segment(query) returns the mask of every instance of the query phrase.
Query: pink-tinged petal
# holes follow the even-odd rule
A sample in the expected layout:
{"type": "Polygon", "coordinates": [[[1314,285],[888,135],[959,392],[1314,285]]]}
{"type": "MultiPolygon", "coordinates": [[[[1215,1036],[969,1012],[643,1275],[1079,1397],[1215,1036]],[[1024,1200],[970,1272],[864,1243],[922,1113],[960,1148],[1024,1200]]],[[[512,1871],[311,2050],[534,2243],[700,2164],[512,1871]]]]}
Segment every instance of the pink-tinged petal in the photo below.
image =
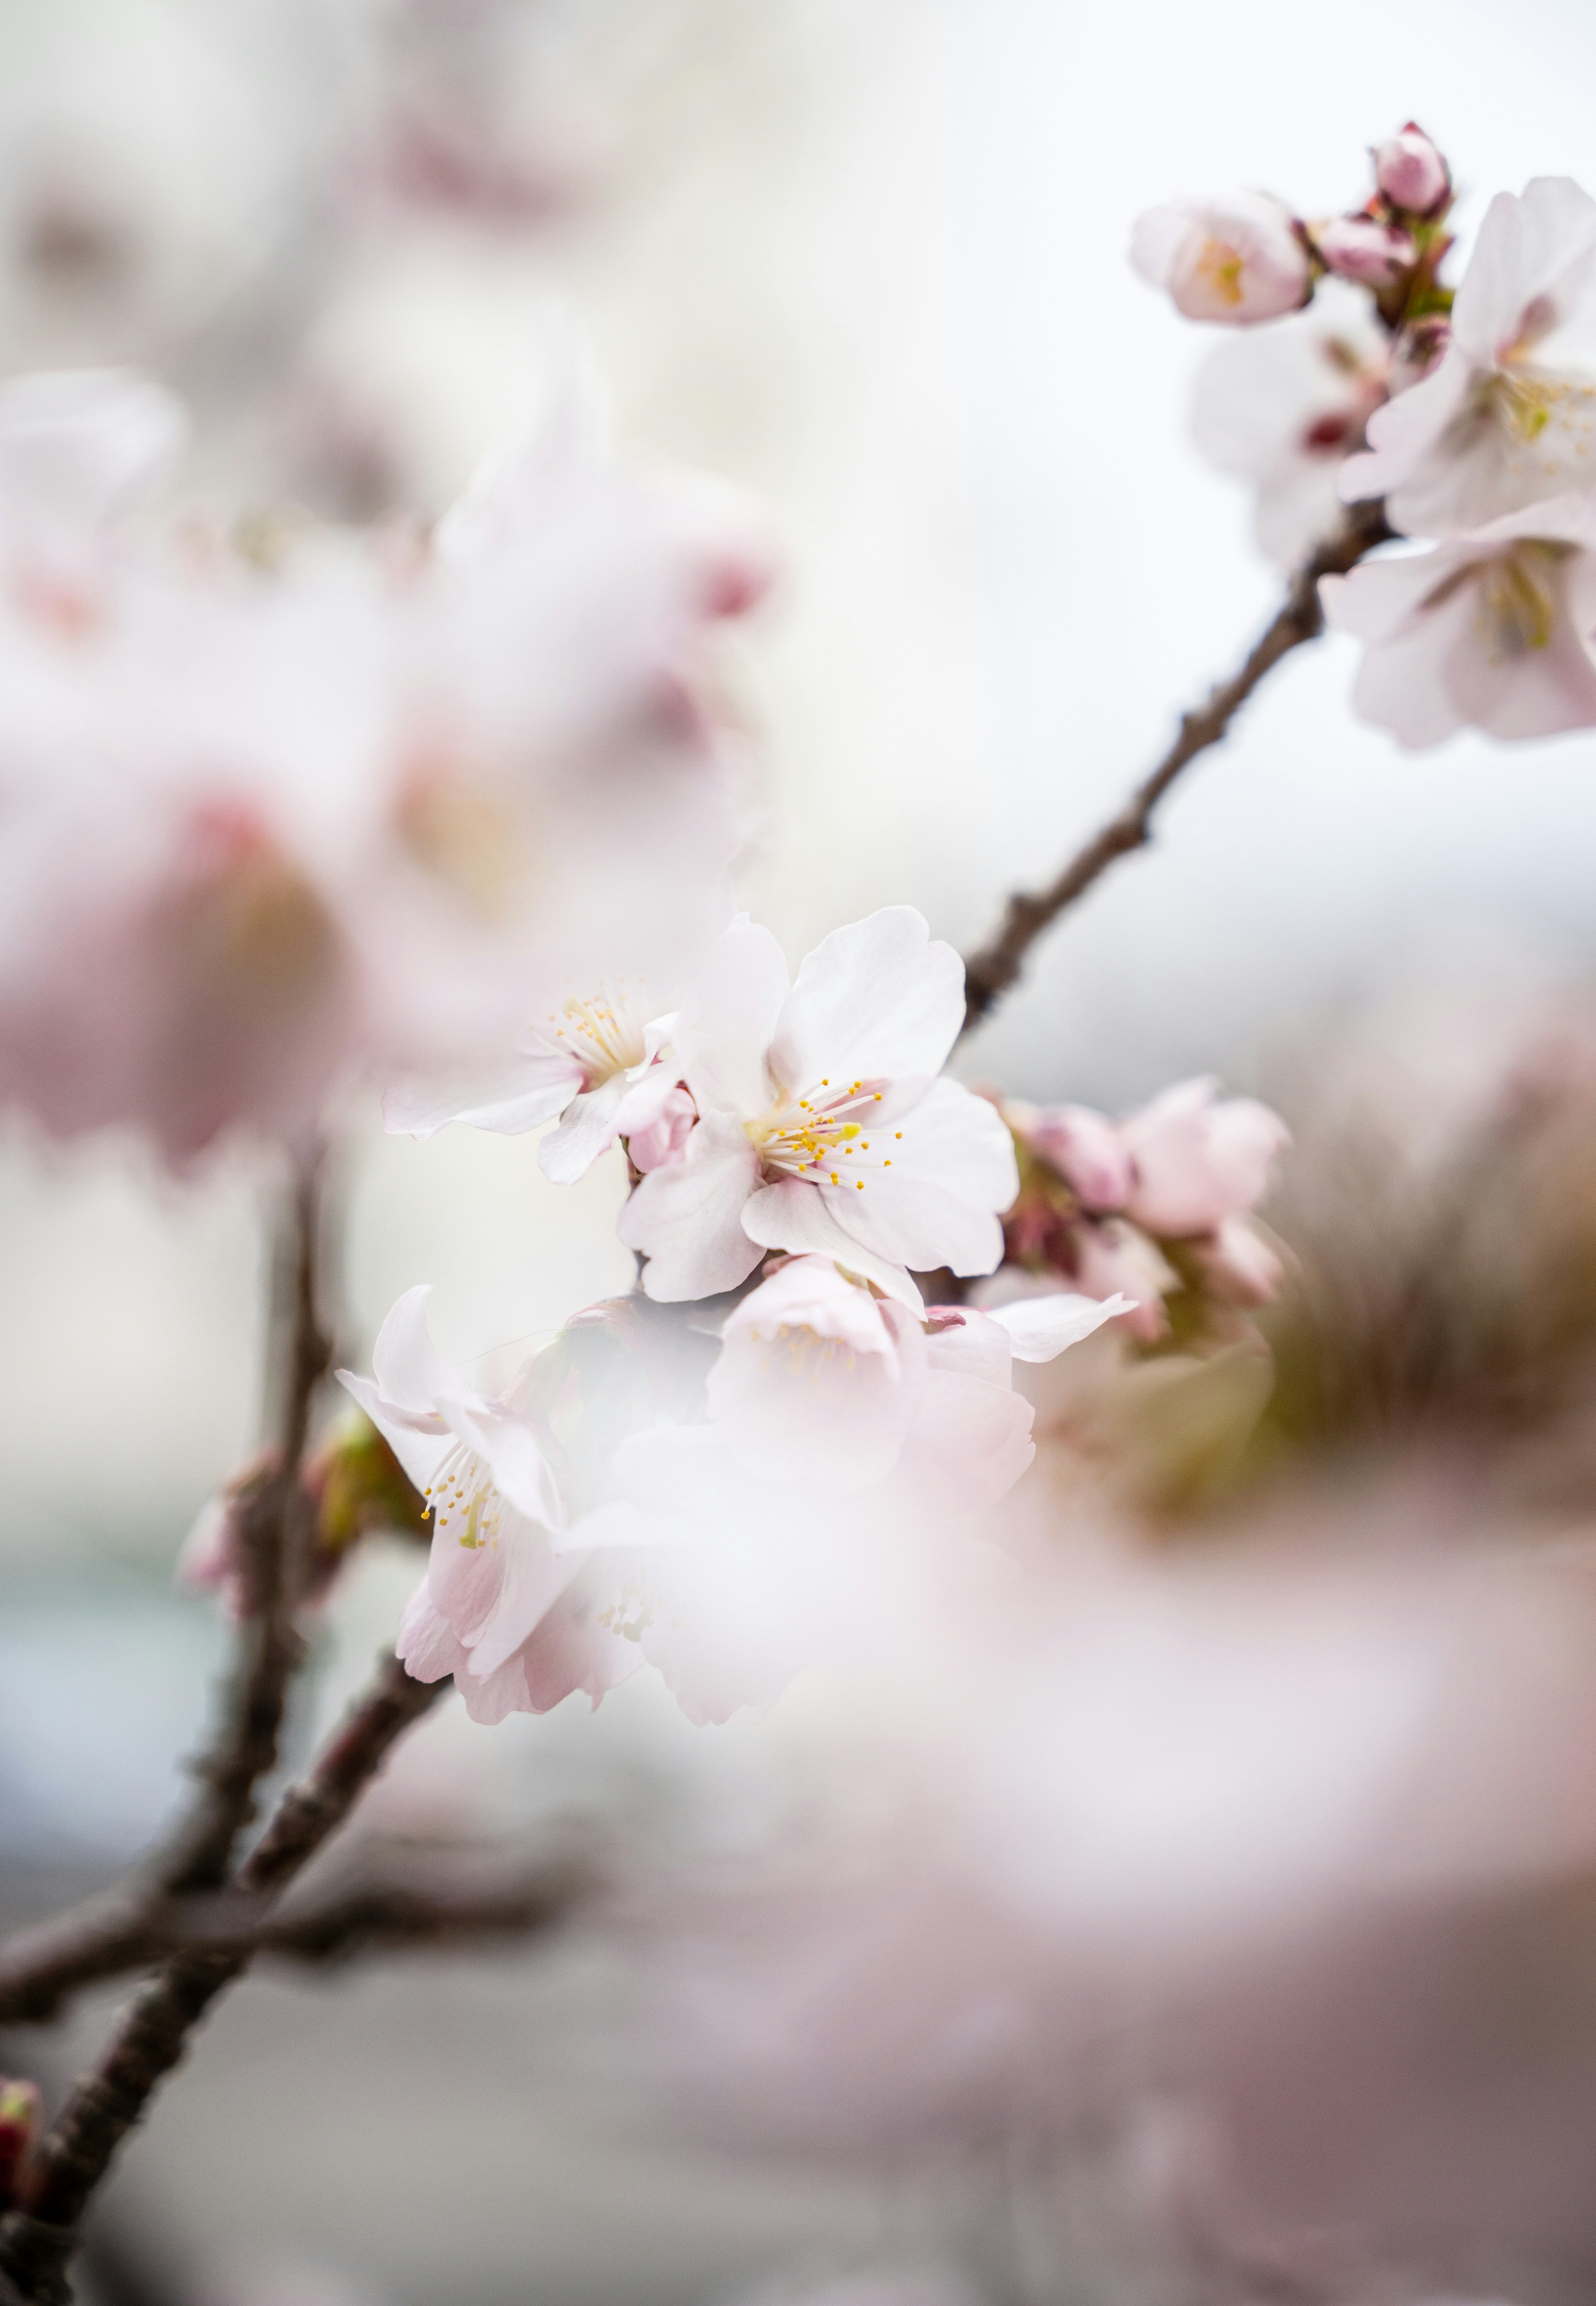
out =
{"type": "Polygon", "coordinates": [[[1221,1301],[1246,1308],[1258,1308],[1274,1300],[1284,1275],[1282,1260],[1259,1228],[1242,1217],[1227,1219],[1212,1238],[1193,1245],[1205,1288],[1221,1301]]]}
{"type": "Polygon", "coordinates": [[[425,1313],[431,1285],[423,1284],[403,1293],[386,1317],[373,1348],[372,1367],[376,1385],[386,1402],[399,1411],[427,1419],[429,1431],[440,1431],[436,1412],[440,1399],[463,1390],[459,1373],[439,1354],[431,1338],[425,1313]]]}
{"type": "Polygon", "coordinates": [[[407,1478],[423,1495],[431,1486],[445,1457],[454,1446],[454,1437],[441,1418],[433,1417],[423,1422],[412,1413],[397,1413],[373,1381],[353,1372],[339,1371],[337,1379],[389,1444],[407,1478]]]}
{"type": "Polygon", "coordinates": [[[463,1667],[467,1654],[456,1632],[433,1602],[428,1579],[423,1579],[414,1591],[402,1616],[395,1652],[411,1677],[424,1683],[434,1682],[463,1667]]]}
{"type": "Polygon", "coordinates": [[[491,1674],[525,1644],[583,1566],[578,1559],[555,1553],[543,1529],[506,1516],[495,1549],[502,1557],[495,1597],[491,1610],[471,1634],[461,1636],[471,1653],[471,1670],[480,1679],[491,1674]]]}
{"type": "Polygon", "coordinates": [[[965,1004],[963,961],[948,944],[932,940],[924,917],[911,908],[896,905],[833,932],[806,957],[781,1013],[771,1047],[771,1066],[784,1087],[800,1092],[824,1078],[873,1080],[939,1072],[962,1026],[965,1004]]]}
{"type": "Polygon", "coordinates": [[[939,1514],[979,1512],[1005,1495],[1028,1466],[1035,1454],[1031,1435],[1033,1405],[1013,1391],[959,1372],[934,1370],[927,1374],[904,1462],[905,1470],[932,1511],[939,1514]]]}
{"type": "Polygon", "coordinates": [[[467,1397],[444,1403],[444,1413],[451,1430],[484,1465],[497,1490],[516,1510],[548,1529],[559,1527],[566,1516],[559,1482],[551,1465],[532,1427],[508,1405],[467,1397]]]}
{"type": "Polygon", "coordinates": [[[563,1112],[585,1085],[582,1067],[562,1054],[525,1053],[486,1080],[441,1085],[417,1080],[389,1089],[383,1098],[383,1117],[387,1132],[428,1138],[455,1122],[504,1134],[522,1134],[542,1126],[563,1112]]]}
{"type": "Polygon", "coordinates": [[[1344,501],[1354,502],[1389,495],[1404,483],[1447,431],[1468,398],[1473,372],[1468,357],[1455,342],[1432,372],[1376,410],[1368,421],[1369,451],[1349,457],[1341,467],[1340,493],[1344,501]]]}
{"type": "Polygon", "coordinates": [[[759,1161],[741,1124],[728,1115],[712,1112],[696,1123],[680,1156],[644,1176],[622,1211],[619,1227],[621,1242],[649,1259],[643,1279],[645,1293],[657,1302],[676,1302],[713,1295],[738,1285],[759,1261],[760,1250],[742,1226],[743,1209],[759,1185],[759,1161]]]}
{"type": "Polygon", "coordinates": [[[1490,366],[1520,333],[1526,309],[1539,299],[1555,297],[1560,305],[1569,297],[1568,274],[1576,274],[1575,292],[1588,292],[1589,283],[1580,277],[1596,250],[1596,201],[1569,177],[1538,177],[1527,184],[1522,197],[1503,192],[1491,200],[1453,306],[1454,337],[1479,366],[1490,366]]]}
{"type": "Polygon", "coordinates": [[[1021,1131],[1023,1141],[1063,1176],[1085,1208],[1097,1213],[1122,1208],[1131,1189],[1134,1176],[1131,1158],[1117,1125],[1100,1113],[1079,1106],[1066,1105],[1041,1108],[1021,1131]]]}
{"type": "Polygon", "coordinates": [[[624,1611],[627,1597],[614,1591],[615,1581],[596,1576],[591,1563],[556,1601],[521,1653],[527,1710],[544,1713],[577,1690],[586,1695],[595,1709],[605,1694],[637,1671],[645,1661],[640,1642],[616,1630],[617,1601],[624,1611]]]}
{"type": "Polygon", "coordinates": [[[1274,1162],[1291,1137],[1280,1117],[1253,1098],[1216,1100],[1215,1081],[1200,1078],[1174,1086],[1123,1123],[1123,1134],[1137,1170],[1137,1183],[1125,1209],[1131,1221],[1155,1235],[1170,1238],[1211,1232],[1228,1216],[1253,1207],[1265,1192],[1274,1162]]]}
{"type": "Polygon", "coordinates": [[[789,1176],[763,1187],[753,1195],[741,1213],[745,1233],[762,1248],[831,1259],[879,1286],[889,1297],[917,1312],[923,1303],[918,1291],[903,1264],[877,1253],[842,1226],[822,1189],[789,1176]]]}
{"type": "Polygon", "coordinates": [[[570,1184],[578,1182],[618,1138],[619,1114],[627,1094],[627,1077],[619,1073],[592,1091],[574,1097],[559,1126],[543,1139],[538,1148],[538,1164],[544,1174],[556,1183],[570,1184]]]}
{"type": "Polygon", "coordinates": [[[1164,1299],[1181,1286],[1180,1279],[1150,1239],[1132,1224],[1116,1217],[1077,1226],[1072,1240],[1074,1260],[1072,1277],[1082,1294],[1105,1301],[1122,1294],[1136,1309],[1117,1317],[1130,1334],[1148,1344],[1165,1336],[1169,1327],[1164,1299]]]}
{"type": "Polygon", "coordinates": [[[627,1137],[652,1129],[680,1087],[679,1068],[672,1063],[650,1063],[623,1080],[623,1096],[617,1119],[618,1133],[627,1137]]]}
{"type": "Polygon", "coordinates": [[[920,1271],[944,1266],[960,1277],[988,1273],[1002,1260],[1003,1241],[999,1214],[1015,1200],[1020,1183],[1011,1133],[994,1106],[945,1077],[903,1118],[901,1132],[881,1133],[880,1146],[891,1145],[891,1167],[865,1168],[863,1181],[815,1188],[844,1233],[875,1255],[920,1271]]]}
{"type": "Polygon", "coordinates": [[[1007,1388],[1011,1384],[1011,1350],[1008,1332],[986,1312],[971,1306],[928,1308],[926,1354],[929,1368],[979,1379],[987,1384],[1007,1388]]]}
{"type": "Polygon", "coordinates": [[[776,1094],[766,1055],[790,985],[785,959],[774,936],[762,927],[742,919],[722,935],[706,960],[696,986],[679,1014],[673,1042],[683,1076],[704,1115],[716,1107],[748,1119],[766,1112],[776,1094]]]}
{"type": "Polygon", "coordinates": [[[724,1323],[721,1352],[706,1383],[710,1416],[744,1467],[759,1475],[849,1492],[881,1480],[892,1469],[901,1448],[911,1388],[894,1334],[868,1290],[844,1278],[832,1261],[813,1256],[796,1259],[742,1302],[724,1323]]]}
{"type": "Polygon", "coordinates": [[[1006,1331],[1014,1359],[1027,1362],[1046,1362],[1090,1335],[1108,1320],[1136,1311],[1135,1301],[1118,1294],[1102,1301],[1071,1292],[1047,1296],[1028,1298],[996,1309],[988,1318],[1006,1331]]]}
{"type": "Polygon", "coordinates": [[[620,1119],[621,1133],[626,1136],[628,1156],[636,1168],[644,1175],[673,1160],[685,1151],[697,1115],[690,1093],[679,1083],[670,1088],[647,1123],[635,1127],[628,1125],[625,1106],[620,1119]]]}

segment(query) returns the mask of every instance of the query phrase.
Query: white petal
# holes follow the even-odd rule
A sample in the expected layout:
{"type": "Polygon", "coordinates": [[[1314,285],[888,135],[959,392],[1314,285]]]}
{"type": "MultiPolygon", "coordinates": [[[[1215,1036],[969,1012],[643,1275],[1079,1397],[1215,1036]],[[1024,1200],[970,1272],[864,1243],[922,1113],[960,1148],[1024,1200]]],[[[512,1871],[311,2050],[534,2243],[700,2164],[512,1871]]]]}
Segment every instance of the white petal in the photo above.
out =
{"type": "Polygon", "coordinates": [[[924,1302],[904,1264],[880,1255],[841,1226],[823,1190],[796,1178],[784,1178],[755,1192],[742,1212],[742,1224],[749,1237],[763,1247],[832,1259],[879,1286],[889,1297],[917,1312],[924,1302]]]}
{"type": "Polygon", "coordinates": [[[503,1557],[497,1599],[486,1619],[473,1636],[465,1637],[473,1675],[483,1679],[503,1665],[529,1637],[582,1566],[578,1559],[558,1555],[548,1542],[546,1533],[529,1524],[508,1524],[498,1542],[503,1557]]]}
{"type": "Polygon", "coordinates": [[[371,1379],[342,1370],[337,1373],[341,1383],[384,1437],[413,1486],[424,1494],[433,1484],[437,1472],[454,1444],[454,1438],[440,1418],[430,1418],[424,1425],[411,1414],[397,1414],[371,1379]]]}
{"type": "Polygon", "coordinates": [[[1121,1294],[1102,1302],[1069,1292],[1026,1299],[995,1309],[988,1317],[1008,1331],[1013,1357],[1025,1362],[1046,1362],[1094,1332],[1106,1321],[1135,1309],[1135,1301],[1121,1294]]]}
{"type": "Polygon", "coordinates": [[[678,1302],[716,1294],[738,1285],[759,1261],[759,1250],[741,1224],[745,1205],[759,1186],[759,1161],[742,1126],[729,1115],[711,1112],[693,1128],[683,1154],[646,1175],[624,1207],[618,1229],[622,1243],[649,1258],[643,1279],[645,1294],[658,1302],[678,1302]]]}
{"type": "Polygon", "coordinates": [[[911,907],[884,907],[866,919],[835,931],[806,957],[781,1016],[771,1050],[771,1065],[787,1089],[799,1091],[824,1078],[875,1080],[938,1073],[962,1026],[965,1004],[963,961],[949,944],[931,939],[925,918],[911,907]]]}
{"type": "Polygon", "coordinates": [[[775,1095],[766,1055],[790,983],[784,957],[775,938],[764,928],[742,920],[725,933],[706,961],[696,986],[679,1014],[673,1039],[682,1072],[704,1113],[718,1107],[751,1119],[767,1111],[775,1095]]]}
{"type": "Polygon", "coordinates": [[[892,1135],[891,1168],[865,1170],[863,1191],[858,1183],[815,1187],[847,1235],[878,1255],[921,1271],[944,1266],[960,1276],[992,1272],[1001,1260],[1003,1242],[999,1214],[1011,1204],[1018,1191],[1018,1173],[1011,1134],[994,1106],[946,1078],[937,1080],[892,1135]]]}
{"type": "Polygon", "coordinates": [[[441,1085],[419,1080],[391,1087],[383,1098],[383,1117],[388,1132],[428,1138],[455,1121],[503,1134],[523,1134],[558,1116],[582,1089],[585,1076],[579,1064],[563,1055],[525,1054],[485,1080],[441,1085]]]}
{"type": "Polygon", "coordinates": [[[510,1409],[470,1397],[445,1405],[444,1413],[452,1431],[483,1460],[500,1495],[522,1514],[545,1528],[558,1528],[567,1517],[556,1473],[530,1426],[510,1409]]]}
{"type": "Polygon", "coordinates": [[[600,1156],[615,1142],[619,1132],[619,1115],[627,1090],[627,1076],[618,1073],[589,1093],[576,1096],[567,1108],[559,1125],[543,1139],[538,1148],[539,1167],[551,1181],[567,1185],[579,1181],[600,1156]]]}
{"type": "Polygon", "coordinates": [[[387,1403],[404,1413],[435,1419],[441,1401],[462,1392],[463,1383],[458,1372],[439,1354],[431,1338],[425,1313],[431,1285],[421,1285],[403,1293],[386,1317],[373,1348],[372,1367],[377,1387],[387,1403]]]}

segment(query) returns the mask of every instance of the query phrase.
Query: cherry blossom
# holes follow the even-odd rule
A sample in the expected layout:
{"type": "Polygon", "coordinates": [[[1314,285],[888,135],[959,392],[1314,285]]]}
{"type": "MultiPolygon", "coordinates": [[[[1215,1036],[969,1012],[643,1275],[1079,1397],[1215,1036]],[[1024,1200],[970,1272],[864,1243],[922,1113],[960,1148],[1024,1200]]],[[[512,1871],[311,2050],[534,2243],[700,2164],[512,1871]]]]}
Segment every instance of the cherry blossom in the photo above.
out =
{"type": "Polygon", "coordinates": [[[1344,279],[1378,289],[1392,286],[1417,262],[1418,250],[1411,235],[1402,228],[1370,217],[1339,218],[1314,229],[1314,245],[1328,269],[1344,279]]]}
{"type": "Polygon", "coordinates": [[[1366,644],[1353,696],[1358,713],[1412,748],[1430,746],[1471,725],[1502,739],[1528,739],[1596,723],[1596,498],[1572,496],[1533,505],[1427,550],[1364,563],[1345,578],[1325,578],[1320,590],[1328,622],[1366,644]]]}
{"type": "Polygon", "coordinates": [[[1455,297],[1448,349],[1433,372],[1393,400],[1370,421],[1370,452],[1351,460],[1343,475],[1342,492],[1349,500],[1384,498],[1392,525],[1410,534],[1441,536],[1472,531],[1528,505],[1596,484],[1596,201],[1568,177],[1532,180],[1522,196],[1504,192],[1493,200],[1455,297]]]}
{"type": "Polygon", "coordinates": [[[1047,1362],[1130,1306],[1056,1293],[996,1313],[935,1308],[922,1320],[818,1258],[789,1260],[732,1312],[701,1391],[691,1379],[696,1353],[708,1342],[675,1330],[636,1332],[636,1315],[593,1308],[491,1398],[438,1355],[427,1331],[424,1288],[401,1297],[379,1336],[371,1379],[339,1373],[431,1508],[431,1566],[405,1617],[398,1653],[418,1679],[453,1673],[474,1719],[547,1709],[579,1688],[594,1701],[645,1661],[657,1667],[693,1719],[713,1720],[770,1698],[827,1643],[841,1590],[859,1588],[864,1554],[897,1538],[917,1544],[1001,1499],[1031,1462],[1031,1406],[1011,1386],[1012,1362],[1047,1362]]]}
{"type": "MultiPolygon", "coordinates": [[[[499,1063],[522,1022],[619,976],[681,969],[727,918],[726,867],[741,835],[728,750],[699,696],[708,632],[755,597],[763,565],[752,529],[715,497],[636,482],[610,465],[576,378],[542,432],[494,460],[426,551],[383,540],[289,530],[249,555],[206,539],[107,542],[73,593],[14,584],[0,602],[0,1083],[61,1132],[131,1120],[181,1162],[239,1124],[296,1143],[315,1131],[329,1095],[356,1069],[398,1080],[454,1074],[499,1063]]],[[[50,455],[50,489],[17,483],[17,501],[84,506],[76,536],[90,542],[140,440],[161,430],[129,387],[64,379],[13,406],[13,454],[0,421],[0,559],[8,531],[5,478],[50,455]]],[[[588,999],[580,1058],[557,1072],[570,1125],[550,1158],[579,1166],[616,1093],[601,1079],[605,1001],[588,999]]]]}
{"type": "Polygon", "coordinates": [[[1002,1106],[1021,1154],[1021,1190],[1004,1219],[1006,1264],[982,1293],[983,1302],[1003,1304],[1056,1274],[1091,1298],[1132,1300],[1121,1326],[1141,1344],[1156,1344],[1169,1330],[1165,1299],[1194,1281],[1218,1304],[1246,1308],[1267,1302],[1280,1284],[1281,1260],[1250,1219],[1290,1134],[1278,1116],[1253,1098],[1218,1099],[1216,1082],[1206,1077],[1178,1084],[1122,1122],[1075,1105],[1037,1108],[1015,1100],[1002,1106]]]}
{"type": "Polygon", "coordinates": [[[1310,309],[1267,329],[1220,345],[1210,353],[1199,374],[1193,410],[1193,436],[1199,451],[1218,467],[1257,486],[1256,534],[1262,551],[1282,566],[1295,566],[1334,526],[1339,511],[1338,482],[1344,457],[1362,446],[1368,421],[1385,397],[1388,339],[1374,320],[1368,298],[1338,281],[1323,283],[1310,309]]]}
{"type": "Polygon", "coordinates": [[[1017,1190],[1011,1143],[991,1106],[938,1072],[963,1022],[963,964],[910,907],[892,907],[834,933],[807,956],[793,981],[774,937],[743,919],[728,932],[677,1019],[672,1049],[699,1116],[680,1151],[644,1178],[621,1215],[620,1238],[649,1259],[643,1283],[650,1296],[666,1302],[712,1295],[738,1286],[770,1249],[831,1256],[917,1311],[920,1300],[908,1270],[946,1267],[960,1276],[990,1272],[1002,1253],[1000,1215],[1017,1190]]]}
{"type": "Polygon", "coordinates": [[[1288,209],[1267,194],[1235,190],[1208,199],[1156,207],[1139,217],[1132,235],[1131,260],[1138,272],[1153,286],[1167,290],[1180,312],[1191,319],[1243,326],[1276,318],[1306,303],[1312,290],[1308,248],[1288,209]]]}
{"type": "MultiPolygon", "coordinates": [[[[637,1004],[624,984],[613,991],[602,989],[586,1001],[570,998],[525,1038],[516,1063],[495,1080],[464,1092],[402,1087],[388,1093],[383,1108],[389,1130],[427,1138],[454,1120],[504,1134],[521,1134],[558,1118],[559,1125],[544,1136],[538,1149],[539,1166],[555,1183],[575,1183],[617,1139],[638,1136],[647,1168],[661,1124],[679,1116],[684,1104],[678,1074],[658,1060],[675,1018],[642,1022],[637,1004]]],[[[676,1150],[684,1133],[679,1123],[673,1137],[667,1123],[663,1149],[676,1150]]]]}

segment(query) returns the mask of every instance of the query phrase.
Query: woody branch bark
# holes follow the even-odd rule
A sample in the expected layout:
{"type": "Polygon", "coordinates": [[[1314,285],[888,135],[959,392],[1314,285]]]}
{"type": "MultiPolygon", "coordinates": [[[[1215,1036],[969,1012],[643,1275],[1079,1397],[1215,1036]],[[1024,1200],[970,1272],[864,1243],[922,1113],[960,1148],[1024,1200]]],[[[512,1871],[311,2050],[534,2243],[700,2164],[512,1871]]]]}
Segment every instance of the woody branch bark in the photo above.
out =
{"type": "Polygon", "coordinates": [[[1003,918],[991,937],[966,959],[966,1032],[978,1023],[1020,976],[1033,944],[1117,861],[1151,841],[1154,814],[1165,794],[1191,762],[1226,736],[1236,715],[1267,674],[1288,653],[1319,636],[1324,621],[1317,588],[1321,576],[1344,574],[1392,534],[1378,503],[1350,508],[1337,528],[1293,575],[1281,606],[1233,676],[1216,687],[1201,705],[1183,714],[1176,738],[1166,753],[1116,813],[1071,857],[1051,883],[1040,891],[1017,893],[1009,899],[1003,918]]]}
{"type": "Polygon", "coordinates": [[[214,1737],[192,1769],[200,1789],[166,1849],[122,1890],[89,1901],[0,1947],[0,2021],[46,2019],[78,1987],[154,1960],[170,1934],[173,1909],[224,1883],[240,1838],[256,1815],[256,1789],[275,1767],[288,1690],[304,1655],[294,1614],[311,1511],[301,1477],[315,1395],[331,1359],[320,1310],[324,1164],[320,1157],[308,1159],[294,1178],[276,1249],[269,1360],[275,1397],[268,1413],[272,1443],[239,1517],[244,1573],[235,1661],[214,1737]]]}
{"type": "MultiPolygon", "coordinates": [[[[0,2224],[0,2276],[9,2279],[30,2306],[65,2306],[72,2294],[66,2274],[84,2211],[128,2132],[141,2118],[160,2081],[181,2060],[192,2029],[218,1995],[249,1966],[256,1946],[246,1943],[183,1952],[165,1963],[128,2004],[97,2068],[78,2084],[56,2123],[29,2165],[17,2206],[0,2224]]],[[[448,1685],[416,1683],[392,1657],[384,1659],[371,1685],[350,1712],[307,1778],[285,1795],[257,1846],[237,1871],[236,1889],[266,1903],[275,1900],[343,1821],[404,1731],[434,1704],[448,1685]]]]}

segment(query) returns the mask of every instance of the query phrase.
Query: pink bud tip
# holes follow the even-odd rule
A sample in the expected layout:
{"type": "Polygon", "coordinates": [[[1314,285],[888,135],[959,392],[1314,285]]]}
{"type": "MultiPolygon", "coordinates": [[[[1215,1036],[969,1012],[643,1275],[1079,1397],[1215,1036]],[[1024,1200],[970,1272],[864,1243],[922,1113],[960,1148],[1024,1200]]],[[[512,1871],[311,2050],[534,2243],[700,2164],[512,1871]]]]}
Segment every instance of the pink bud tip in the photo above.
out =
{"type": "Polygon", "coordinates": [[[1403,229],[1363,217],[1345,217],[1333,220],[1315,233],[1315,243],[1328,270],[1344,278],[1377,290],[1391,286],[1416,264],[1418,252],[1413,238],[1403,229]]]}
{"type": "Polygon", "coordinates": [[[1377,184],[1380,192],[1393,207],[1414,216],[1427,217],[1440,208],[1451,194],[1451,180],[1447,162],[1435,143],[1415,123],[1409,122],[1400,132],[1379,145],[1374,152],[1377,184]]]}

